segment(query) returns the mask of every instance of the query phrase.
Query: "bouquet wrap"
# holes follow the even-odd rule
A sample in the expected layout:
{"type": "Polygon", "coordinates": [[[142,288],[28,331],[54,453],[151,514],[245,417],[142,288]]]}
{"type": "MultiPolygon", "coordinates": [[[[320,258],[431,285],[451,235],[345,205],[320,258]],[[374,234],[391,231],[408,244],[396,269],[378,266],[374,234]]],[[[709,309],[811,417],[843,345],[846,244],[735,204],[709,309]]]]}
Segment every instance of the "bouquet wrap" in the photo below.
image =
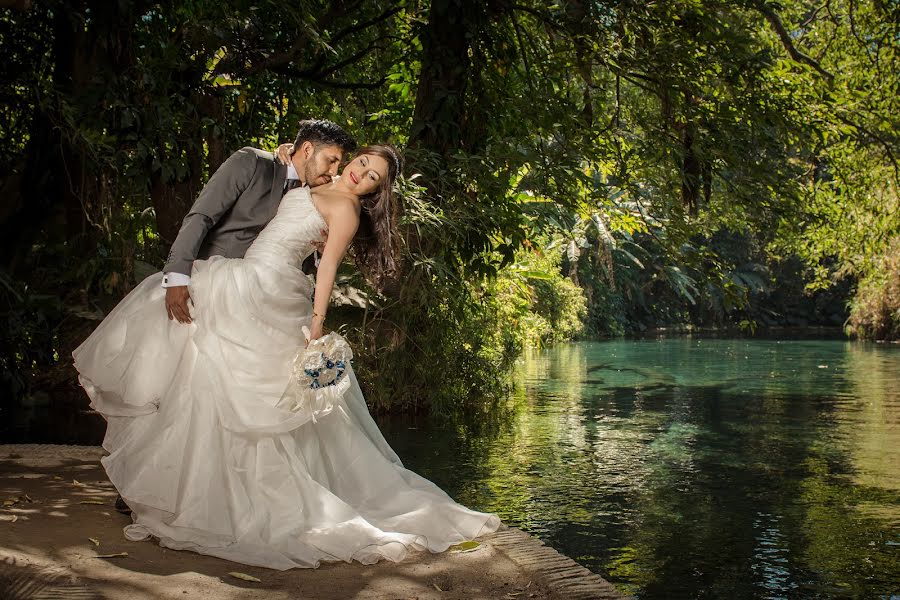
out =
{"type": "MultiPolygon", "coordinates": [[[[349,368],[352,357],[352,351],[345,338],[335,332],[331,332],[315,340],[310,341],[306,348],[300,349],[294,358],[291,379],[278,405],[294,412],[305,412],[313,422],[332,411],[336,403],[340,399],[350,386],[349,368]]],[[[304,327],[304,333],[309,336],[308,330],[304,327]]]]}

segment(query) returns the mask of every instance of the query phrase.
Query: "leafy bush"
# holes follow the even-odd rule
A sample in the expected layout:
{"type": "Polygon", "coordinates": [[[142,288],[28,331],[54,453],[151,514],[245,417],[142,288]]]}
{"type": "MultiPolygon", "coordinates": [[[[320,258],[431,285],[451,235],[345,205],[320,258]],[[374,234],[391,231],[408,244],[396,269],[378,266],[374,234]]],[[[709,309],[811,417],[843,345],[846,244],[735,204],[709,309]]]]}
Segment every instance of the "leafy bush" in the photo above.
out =
{"type": "Polygon", "coordinates": [[[879,258],[875,268],[860,282],[851,304],[851,311],[847,329],[848,334],[864,339],[889,340],[900,340],[900,238],[894,238],[888,247],[888,251],[879,258]]]}
{"type": "Polygon", "coordinates": [[[417,184],[404,179],[400,184],[406,208],[402,224],[415,234],[407,239],[444,241],[440,245],[424,248],[408,241],[404,249],[408,270],[390,298],[380,298],[369,311],[341,316],[353,322],[351,336],[362,343],[355,365],[368,401],[377,410],[385,411],[426,409],[439,414],[487,411],[508,392],[510,368],[526,346],[539,346],[572,338],[581,332],[586,303],[581,289],[560,272],[563,248],[548,243],[548,236],[540,236],[516,252],[505,266],[502,251],[490,247],[474,258],[460,261],[459,248],[446,241],[453,235],[464,237],[467,225],[453,210],[440,208],[417,184]],[[484,271],[471,268],[472,262],[484,265],[484,271]]]}
{"type": "Polygon", "coordinates": [[[40,370],[58,359],[56,352],[56,338],[63,308],[60,300],[55,296],[36,293],[27,285],[10,277],[5,271],[0,270],[0,395],[4,400],[0,422],[9,425],[9,411],[13,406],[12,402],[28,397],[33,391],[33,383],[40,370]]]}

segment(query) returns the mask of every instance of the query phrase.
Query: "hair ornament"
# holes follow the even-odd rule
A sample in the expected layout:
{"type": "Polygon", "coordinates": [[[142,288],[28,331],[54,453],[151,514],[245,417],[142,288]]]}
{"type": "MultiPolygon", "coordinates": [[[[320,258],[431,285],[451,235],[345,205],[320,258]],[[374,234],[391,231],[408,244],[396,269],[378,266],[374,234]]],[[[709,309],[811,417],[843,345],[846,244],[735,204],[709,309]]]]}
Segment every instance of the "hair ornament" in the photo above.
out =
{"type": "Polygon", "coordinates": [[[399,176],[401,172],[401,160],[397,152],[393,146],[387,145],[383,147],[385,147],[391,156],[394,164],[396,175],[399,176]]]}

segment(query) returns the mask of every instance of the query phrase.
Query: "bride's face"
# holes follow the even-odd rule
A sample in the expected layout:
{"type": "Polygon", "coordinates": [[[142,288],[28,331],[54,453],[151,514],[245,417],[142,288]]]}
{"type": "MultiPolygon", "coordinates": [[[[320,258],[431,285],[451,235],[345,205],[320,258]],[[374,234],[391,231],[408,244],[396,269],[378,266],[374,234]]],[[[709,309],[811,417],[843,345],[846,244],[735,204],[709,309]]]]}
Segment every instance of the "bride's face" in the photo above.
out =
{"type": "Polygon", "coordinates": [[[341,180],[351,192],[358,196],[364,196],[376,191],[380,186],[383,179],[388,175],[388,162],[380,156],[372,154],[363,154],[356,157],[343,169],[341,180]]]}

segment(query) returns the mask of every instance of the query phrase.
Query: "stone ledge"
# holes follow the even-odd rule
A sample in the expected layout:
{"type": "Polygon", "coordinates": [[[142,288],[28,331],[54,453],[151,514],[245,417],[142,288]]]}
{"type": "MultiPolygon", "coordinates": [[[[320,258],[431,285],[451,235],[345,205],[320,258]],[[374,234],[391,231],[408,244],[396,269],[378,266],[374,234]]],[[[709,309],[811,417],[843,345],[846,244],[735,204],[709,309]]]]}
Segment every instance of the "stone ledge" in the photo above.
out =
{"type": "Polygon", "coordinates": [[[519,567],[530,574],[539,583],[547,587],[554,596],[560,600],[626,600],[628,597],[619,592],[614,586],[599,576],[539,540],[516,528],[509,528],[481,538],[486,542],[503,553],[519,567]]]}

